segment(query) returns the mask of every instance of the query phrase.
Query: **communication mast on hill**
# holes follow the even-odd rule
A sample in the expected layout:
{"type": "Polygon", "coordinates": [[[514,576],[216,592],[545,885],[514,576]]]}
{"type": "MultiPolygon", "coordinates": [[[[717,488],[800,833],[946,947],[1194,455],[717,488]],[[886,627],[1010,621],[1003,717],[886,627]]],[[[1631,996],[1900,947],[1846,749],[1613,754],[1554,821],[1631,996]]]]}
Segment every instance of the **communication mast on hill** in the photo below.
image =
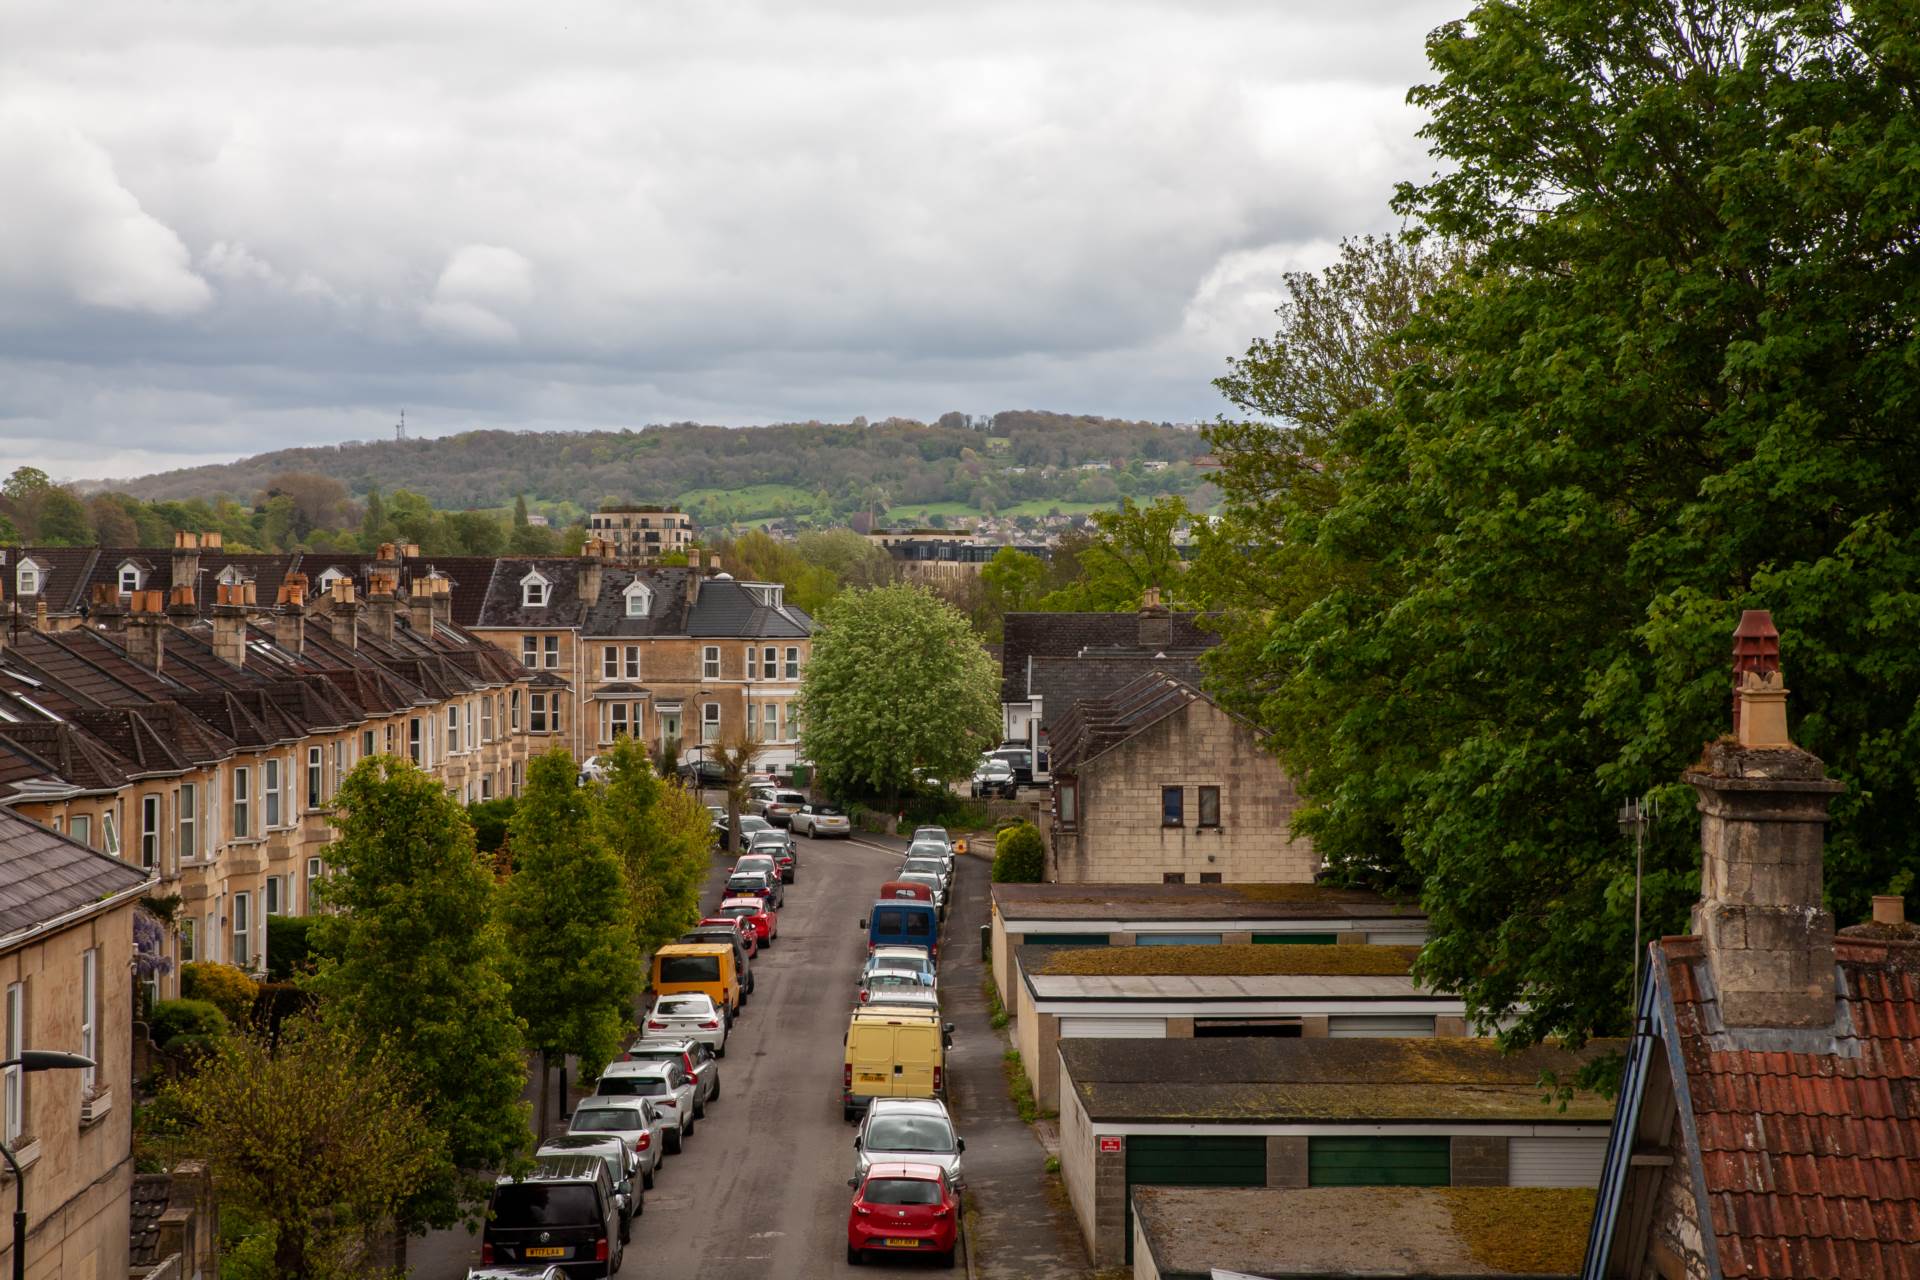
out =
{"type": "Polygon", "coordinates": [[[400,412],[400,419],[395,428],[396,433],[395,437],[396,441],[404,441],[408,439],[405,422],[405,413],[403,408],[400,412]]]}

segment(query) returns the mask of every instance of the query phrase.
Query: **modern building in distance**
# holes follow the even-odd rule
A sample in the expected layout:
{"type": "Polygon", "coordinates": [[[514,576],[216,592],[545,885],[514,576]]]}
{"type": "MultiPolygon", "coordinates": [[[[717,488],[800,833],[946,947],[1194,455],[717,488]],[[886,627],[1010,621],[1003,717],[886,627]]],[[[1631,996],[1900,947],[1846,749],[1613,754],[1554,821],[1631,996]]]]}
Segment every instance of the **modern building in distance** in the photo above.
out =
{"type": "Polygon", "coordinates": [[[620,505],[604,507],[588,516],[588,537],[607,543],[614,559],[621,562],[657,562],[667,555],[687,552],[694,541],[694,523],[687,514],[670,508],[653,505],[620,505]]]}

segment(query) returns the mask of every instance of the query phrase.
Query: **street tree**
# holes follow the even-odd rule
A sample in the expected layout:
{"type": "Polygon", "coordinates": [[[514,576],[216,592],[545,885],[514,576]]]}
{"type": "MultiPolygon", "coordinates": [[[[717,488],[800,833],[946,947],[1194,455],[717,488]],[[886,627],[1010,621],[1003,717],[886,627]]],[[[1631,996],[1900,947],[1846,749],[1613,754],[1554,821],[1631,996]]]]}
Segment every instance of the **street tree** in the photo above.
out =
{"type": "Polygon", "coordinates": [[[982,633],[991,641],[997,641],[1002,637],[1005,614],[1033,610],[1042,596],[1047,572],[1045,563],[1036,556],[1010,547],[1002,547],[982,569],[979,576],[983,590],[982,633]]]}
{"type": "Polygon", "coordinates": [[[995,666],[962,615],[919,586],[900,584],[844,593],[816,621],[811,659],[804,673],[795,712],[802,727],[802,748],[830,792],[855,792],[893,801],[916,785],[916,769],[948,778],[970,774],[979,756],[999,739],[1000,717],[995,666]]]}
{"type": "Polygon", "coordinates": [[[409,1196],[398,1217],[408,1229],[448,1225],[485,1198],[494,1173],[520,1158],[528,1137],[522,1028],[509,1003],[504,942],[494,916],[494,879],[490,863],[475,848],[473,831],[461,807],[438,781],[406,760],[384,755],[366,759],[350,773],[335,796],[336,839],[327,849],[328,874],[315,886],[320,911],[312,928],[318,971],[303,982],[320,997],[328,1019],[392,1047],[406,1064],[430,1123],[444,1138],[433,1176],[409,1196]]]}
{"type": "Polygon", "coordinates": [[[1907,764],[1920,749],[1920,659],[1903,622],[1920,611],[1920,513],[1913,484],[1914,333],[1920,325],[1920,277],[1910,247],[1920,191],[1910,87],[1920,68],[1910,5],[1881,0],[1851,6],[1719,5],[1581,0],[1480,3],[1428,39],[1436,79],[1415,91],[1437,172],[1402,188],[1396,205],[1424,231],[1474,246],[1472,263],[1429,293],[1403,331],[1418,358],[1392,376],[1393,395],[1340,416],[1330,446],[1344,468],[1323,510],[1289,513],[1288,533],[1311,552],[1307,594],[1270,611],[1259,713],[1311,804],[1300,820],[1337,876],[1417,888],[1434,931],[1418,967],[1423,982],[1455,989],[1511,1043],[1626,1030],[1635,890],[1634,853],[1614,824],[1623,799],[1665,794],[1646,853],[1644,936],[1684,928],[1700,865],[1692,803],[1673,780],[1726,725],[1729,636],[1742,608],[1772,609],[1800,716],[1794,734],[1848,789],[1834,805],[1824,864],[1827,901],[1838,918],[1862,918],[1868,894],[1913,884],[1909,815],[1920,805],[1920,779],[1907,764]]]}
{"type": "Polygon", "coordinates": [[[749,796],[749,782],[752,762],[763,750],[762,744],[752,738],[750,730],[733,733],[711,747],[707,757],[719,768],[725,794],[728,813],[727,851],[736,854],[742,851],[740,835],[740,818],[749,796]]]}
{"type": "Polygon", "coordinates": [[[633,944],[641,957],[680,935],[700,919],[700,895],[710,863],[711,816],[694,794],[656,774],[644,746],[626,737],[600,756],[607,778],[591,799],[595,823],[602,840],[620,862],[631,912],[633,944]]]}
{"type": "Polygon", "coordinates": [[[622,864],[606,844],[594,819],[588,791],[579,785],[577,766],[566,749],[557,747],[530,760],[524,789],[510,823],[510,848],[515,869],[501,890],[500,913],[508,945],[507,971],[513,1008],[526,1024],[528,1045],[541,1055],[540,1132],[546,1131],[550,1073],[559,1059],[564,1097],[566,1055],[577,1055],[584,1074],[595,1075],[620,1050],[642,982],[622,864]]]}
{"type": "Polygon", "coordinates": [[[174,1122],[165,1145],[205,1162],[219,1190],[221,1203],[269,1226],[274,1280],[348,1280],[380,1273],[370,1256],[371,1238],[431,1182],[446,1159],[443,1133],[427,1114],[402,1049],[388,1041],[370,1040],[342,1021],[307,1013],[288,1019],[273,1040],[263,1032],[214,1038],[195,1068],[164,1085],[158,1110],[174,1122]]]}
{"type": "Polygon", "coordinates": [[[1141,508],[1131,498],[1123,499],[1119,509],[1095,513],[1091,537],[1077,549],[1079,577],[1046,596],[1040,605],[1048,610],[1125,611],[1138,608],[1148,588],[1158,588],[1168,603],[1181,603],[1187,596],[1186,571],[1175,541],[1176,531],[1186,525],[1192,516],[1183,499],[1172,495],[1141,508]]]}

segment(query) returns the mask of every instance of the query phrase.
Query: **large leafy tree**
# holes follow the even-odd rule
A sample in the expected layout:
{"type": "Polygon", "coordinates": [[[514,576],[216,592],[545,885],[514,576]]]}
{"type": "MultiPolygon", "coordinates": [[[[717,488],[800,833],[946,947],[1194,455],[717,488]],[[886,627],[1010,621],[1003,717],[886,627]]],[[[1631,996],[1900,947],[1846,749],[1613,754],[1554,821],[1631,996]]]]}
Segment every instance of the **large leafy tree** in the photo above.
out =
{"type": "Polygon", "coordinates": [[[1169,603],[1186,598],[1185,568],[1176,543],[1176,533],[1191,520],[1191,512],[1182,498],[1169,496],[1142,507],[1127,497],[1116,510],[1095,513],[1091,538],[1077,548],[1078,577],[1045,597],[1041,607],[1051,610],[1122,611],[1137,609],[1149,588],[1158,588],[1169,603]]]}
{"type": "Polygon", "coordinates": [[[508,971],[513,1009],[526,1023],[528,1044],[542,1055],[541,1132],[546,1130],[547,1076],[556,1059],[577,1055],[584,1073],[595,1074],[620,1050],[642,980],[622,864],[604,841],[570,753],[555,747],[528,762],[526,785],[509,826],[514,869],[501,894],[500,913],[508,941],[508,971]]]}
{"type": "Polygon", "coordinates": [[[607,778],[594,801],[592,813],[601,838],[619,861],[631,910],[633,942],[641,956],[680,935],[700,918],[700,895],[709,867],[711,816],[695,796],[680,786],[657,776],[643,746],[624,737],[600,756],[607,778]]]}
{"type": "Polygon", "coordinates": [[[915,786],[917,769],[948,778],[970,773],[980,754],[997,742],[1000,723],[996,669],[963,615],[920,587],[901,584],[849,592],[836,599],[819,617],[796,709],[802,728],[802,751],[814,764],[827,790],[894,799],[915,786]]]}
{"type": "Polygon", "coordinates": [[[346,1023],[305,1014],[289,1020],[271,1040],[263,1033],[219,1038],[194,1071],[167,1082],[160,1109],[177,1122],[170,1144],[207,1162],[226,1206],[242,1210],[270,1228],[274,1280],[341,1280],[378,1274],[369,1255],[370,1238],[428,1182],[444,1159],[442,1134],[427,1114],[401,1050],[389,1042],[370,1041],[346,1023]]]}
{"type": "Polygon", "coordinates": [[[1741,608],[1769,606],[1780,623],[1799,736],[1848,786],[1829,834],[1827,892],[1840,916],[1858,916],[1869,892],[1911,881],[1906,817],[1920,800],[1909,761],[1920,748],[1920,654],[1907,637],[1920,608],[1920,528],[1913,490],[1920,278],[1913,210],[1920,207],[1920,140],[1911,88],[1920,67],[1910,4],[1879,0],[1851,6],[1515,0],[1482,4],[1429,39],[1437,81],[1415,91],[1441,173],[1401,189],[1399,207],[1428,230],[1476,246],[1473,267],[1431,293],[1403,334],[1419,356],[1394,380],[1394,398],[1344,414],[1333,435],[1342,470],[1321,508],[1287,507],[1288,537],[1311,550],[1310,593],[1271,610],[1262,716],[1305,781],[1315,809],[1305,821],[1337,870],[1417,883],[1434,924],[1423,975],[1462,990],[1482,1016],[1511,1015],[1510,1040],[1623,1029],[1630,960],[1633,858],[1613,819],[1623,798],[1669,788],[1649,854],[1649,932],[1682,926],[1698,872],[1690,806],[1672,780],[1727,723],[1729,634],[1741,608]]]}
{"type": "Polygon", "coordinates": [[[461,807],[435,779],[403,759],[377,755],[352,770],[336,795],[336,839],[327,850],[329,873],[317,890],[324,911],[312,925],[319,969],[307,983],[320,995],[329,1018],[374,1042],[390,1042],[405,1063],[430,1121],[444,1137],[443,1156],[430,1178],[402,1207],[400,1219],[407,1227],[445,1226],[486,1196],[493,1171],[509,1166],[523,1152],[528,1136],[522,1025],[509,1004],[503,939],[494,919],[494,877],[489,863],[475,848],[472,829],[461,807]]]}

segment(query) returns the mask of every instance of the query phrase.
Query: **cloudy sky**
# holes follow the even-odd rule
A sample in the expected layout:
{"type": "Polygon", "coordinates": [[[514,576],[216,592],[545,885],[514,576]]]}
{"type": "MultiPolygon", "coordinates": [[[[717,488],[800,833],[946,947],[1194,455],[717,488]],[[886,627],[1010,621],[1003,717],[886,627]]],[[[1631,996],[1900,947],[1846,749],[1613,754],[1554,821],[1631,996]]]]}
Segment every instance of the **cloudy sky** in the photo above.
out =
{"type": "Polygon", "coordinates": [[[5,0],[0,53],[0,468],[31,462],[66,478],[134,474],[281,447],[386,436],[403,405],[415,435],[478,427],[613,427],[683,419],[730,423],[1033,407],[1174,419],[1211,417],[1221,406],[1208,381],[1269,322],[1281,271],[1324,264],[1341,234],[1392,228],[1391,184],[1429,170],[1404,90],[1424,77],[1423,34],[1464,9],[1464,0],[773,0],[349,1],[249,6],[226,0],[5,0]]]}

